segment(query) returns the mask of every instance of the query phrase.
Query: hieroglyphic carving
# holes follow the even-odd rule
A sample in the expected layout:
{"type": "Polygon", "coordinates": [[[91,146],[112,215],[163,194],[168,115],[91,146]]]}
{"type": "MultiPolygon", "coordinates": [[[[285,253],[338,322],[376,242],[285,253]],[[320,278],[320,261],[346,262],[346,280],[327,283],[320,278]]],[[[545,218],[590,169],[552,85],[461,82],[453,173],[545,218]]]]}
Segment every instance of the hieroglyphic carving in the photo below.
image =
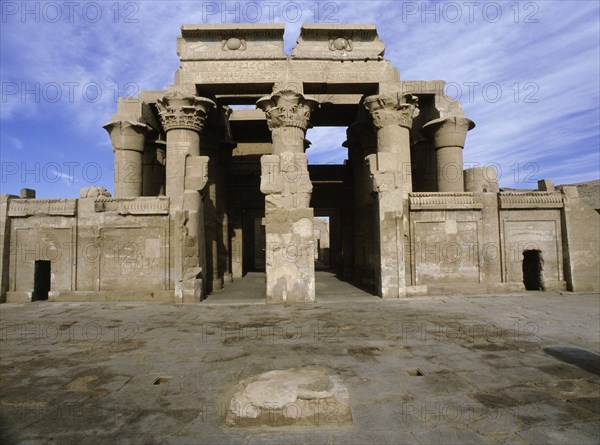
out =
{"type": "Polygon", "coordinates": [[[95,200],[94,205],[95,212],[115,212],[124,215],[130,214],[133,215],[151,215],[168,214],[169,208],[169,197],[149,197],[127,198],[117,198],[115,199],[100,197],[95,200]]]}

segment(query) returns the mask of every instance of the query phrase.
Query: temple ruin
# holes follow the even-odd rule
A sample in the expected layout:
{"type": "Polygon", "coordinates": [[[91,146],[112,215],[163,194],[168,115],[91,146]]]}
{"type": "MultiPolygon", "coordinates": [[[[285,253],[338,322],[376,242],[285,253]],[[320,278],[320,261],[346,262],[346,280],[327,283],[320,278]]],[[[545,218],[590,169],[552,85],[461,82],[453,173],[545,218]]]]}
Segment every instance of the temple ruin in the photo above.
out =
{"type": "Polygon", "coordinates": [[[202,301],[206,296],[253,271],[265,271],[265,296],[268,303],[315,302],[315,261],[326,254],[326,265],[343,279],[386,299],[442,293],[500,293],[533,290],[599,291],[600,216],[580,200],[574,187],[555,188],[549,180],[540,181],[538,191],[501,191],[493,167],[463,168],[463,150],[468,132],[476,126],[455,100],[444,95],[444,81],[404,81],[392,63],[384,58],[384,46],[374,25],[305,25],[291,54],[284,54],[283,24],[231,25],[183,25],[176,45],[181,64],[167,90],[142,91],[137,98],[120,98],[116,112],[104,126],[112,143],[115,161],[114,196],[101,186],[82,188],[79,199],[38,199],[26,188],[20,196],[0,195],[1,301],[22,302],[46,298],[52,301],[112,301],[151,300],[189,303],[202,301]],[[307,162],[307,129],[313,126],[347,127],[347,161],[338,165],[312,165],[307,162]],[[316,240],[325,229],[315,227],[316,217],[329,219],[326,247],[316,240]]]}

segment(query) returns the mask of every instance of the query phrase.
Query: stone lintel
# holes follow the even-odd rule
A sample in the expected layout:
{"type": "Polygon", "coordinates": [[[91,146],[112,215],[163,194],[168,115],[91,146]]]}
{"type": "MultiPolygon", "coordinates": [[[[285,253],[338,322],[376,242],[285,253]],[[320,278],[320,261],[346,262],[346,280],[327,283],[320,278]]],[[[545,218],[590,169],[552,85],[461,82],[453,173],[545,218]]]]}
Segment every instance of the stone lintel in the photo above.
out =
{"type": "Polygon", "coordinates": [[[400,82],[400,91],[403,93],[411,93],[417,95],[425,94],[426,95],[444,95],[446,81],[442,80],[433,80],[429,81],[423,80],[406,80],[400,82]]]}
{"type": "Polygon", "coordinates": [[[475,194],[467,192],[449,192],[445,193],[437,192],[423,192],[419,193],[410,193],[409,198],[410,210],[434,210],[457,209],[483,209],[483,204],[480,198],[475,194]]]}
{"type": "Polygon", "coordinates": [[[377,34],[377,30],[374,25],[354,24],[343,25],[321,24],[303,24],[300,35],[296,45],[292,51],[292,58],[299,59],[322,59],[345,60],[367,60],[371,59],[382,60],[384,53],[384,44],[377,34]]]}
{"type": "Polygon", "coordinates": [[[155,104],[159,99],[163,98],[166,94],[166,90],[144,90],[139,92],[138,96],[139,100],[147,104],[155,104]]]}
{"type": "MultiPolygon", "coordinates": [[[[336,84],[376,84],[396,83],[400,80],[398,72],[388,60],[356,60],[296,59],[285,60],[277,59],[262,59],[246,60],[229,58],[211,60],[181,61],[181,68],[178,72],[178,88],[181,84],[190,85],[230,84],[232,88],[228,93],[243,90],[239,85],[283,83],[288,82],[290,78],[300,79],[304,82],[317,83],[325,85],[334,79],[336,84]]],[[[362,90],[358,92],[364,94],[362,90]]]]}
{"type": "Polygon", "coordinates": [[[559,192],[552,192],[533,191],[529,192],[500,192],[499,197],[500,209],[528,209],[551,208],[562,208],[564,205],[563,194],[559,192]]]}
{"type": "Polygon", "coordinates": [[[182,25],[181,30],[182,35],[177,40],[177,51],[182,61],[199,60],[261,59],[285,59],[283,35],[286,27],[282,24],[209,24],[207,25],[182,25]]]}
{"type": "Polygon", "coordinates": [[[124,198],[116,198],[98,197],[94,203],[94,208],[96,213],[105,212],[113,212],[124,215],[167,215],[169,212],[169,197],[146,197],[124,198]]]}
{"type": "Polygon", "coordinates": [[[13,217],[44,216],[75,216],[77,207],[77,199],[10,199],[8,202],[9,207],[8,212],[8,216],[13,217]]]}

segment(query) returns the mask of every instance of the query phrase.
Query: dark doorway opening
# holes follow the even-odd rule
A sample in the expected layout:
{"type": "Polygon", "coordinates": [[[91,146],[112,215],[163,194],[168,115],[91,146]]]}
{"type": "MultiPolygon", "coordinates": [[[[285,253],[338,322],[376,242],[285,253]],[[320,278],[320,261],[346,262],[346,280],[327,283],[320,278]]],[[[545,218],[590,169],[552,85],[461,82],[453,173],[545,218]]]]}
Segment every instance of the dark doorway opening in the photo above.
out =
{"type": "Polygon", "coordinates": [[[314,218],[314,225],[313,223],[315,242],[315,270],[328,270],[331,268],[330,259],[330,220],[329,216],[318,216],[314,218]]]}
{"type": "Polygon", "coordinates": [[[47,300],[50,289],[51,281],[51,262],[47,260],[36,260],[34,267],[34,289],[32,297],[32,301],[43,300],[47,300]]]}
{"type": "Polygon", "coordinates": [[[542,252],[539,250],[527,250],[523,252],[523,263],[522,267],[523,271],[523,280],[526,290],[544,290],[543,269],[543,261],[542,252]]]}

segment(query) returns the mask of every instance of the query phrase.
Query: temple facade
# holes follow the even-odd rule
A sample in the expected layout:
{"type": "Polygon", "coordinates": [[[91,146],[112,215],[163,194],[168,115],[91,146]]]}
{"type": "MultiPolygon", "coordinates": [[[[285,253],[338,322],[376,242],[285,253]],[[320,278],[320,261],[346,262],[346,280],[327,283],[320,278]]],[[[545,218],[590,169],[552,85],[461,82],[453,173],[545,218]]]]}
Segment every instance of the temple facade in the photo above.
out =
{"type": "Polygon", "coordinates": [[[382,298],[392,299],[415,295],[455,293],[498,293],[538,290],[599,291],[600,216],[580,200],[574,187],[555,188],[549,180],[541,180],[537,191],[500,191],[495,171],[492,167],[463,168],[463,147],[474,122],[465,116],[458,102],[444,95],[444,81],[405,81],[384,54],[384,46],[373,25],[305,25],[291,54],[284,54],[284,25],[218,25],[183,25],[176,45],[181,62],[173,83],[164,90],[142,91],[137,98],[122,98],[105,128],[113,146],[115,160],[114,197],[101,185],[81,189],[80,199],[36,199],[33,192],[24,188],[20,196],[0,196],[1,301],[20,302],[47,298],[56,301],[120,301],[143,300],[197,302],[253,270],[266,274],[264,294],[268,303],[315,302],[315,263],[334,271],[343,279],[382,298]],[[310,165],[307,160],[307,129],[314,126],[346,127],[347,161],[338,165],[310,165]]]}

